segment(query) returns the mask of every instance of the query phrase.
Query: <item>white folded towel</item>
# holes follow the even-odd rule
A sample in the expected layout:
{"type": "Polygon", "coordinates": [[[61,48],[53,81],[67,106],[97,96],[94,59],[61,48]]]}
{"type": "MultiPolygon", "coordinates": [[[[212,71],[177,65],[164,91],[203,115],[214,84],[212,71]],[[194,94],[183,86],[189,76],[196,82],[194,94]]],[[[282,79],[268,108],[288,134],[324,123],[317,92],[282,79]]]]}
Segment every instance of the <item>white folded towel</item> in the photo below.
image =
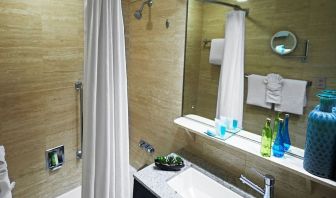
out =
{"type": "Polygon", "coordinates": [[[266,84],[264,83],[265,77],[266,76],[262,76],[253,74],[248,76],[248,92],[247,99],[246,103],[252,105],[263,107],[269,109],[271,109],[272,105],[270,103],[266,103],[266,99],[265,101],[266,95],[266,84]]]}
{"type": "Polygon", "coordinates": [[[4,147],[0,145],[0,198],[12,198],[12,194],[11,192],[15,185],[15,182],[10,183],[9,177],[8,175],[7,164],[5,160],[5,151],[4,147]]]}
{"type": "Polygon", "coordinates": [[[294,114],[301,115],[303,114],[303,109],[306,105],[306,100],[307,102],[306,95],[306,90],[307,82],[305,81],[286,79],[284,79],[284,81],[282,89],[282,97],[281,104],[279,104],[275,105],[275,109],[276,111],[292,113],[294,114]]]}
{"type": "Polygon", "coordinates": [[[5,158],[5,151],[4,146],[0,145],[0,171],[5,170],[7,170],[7,164],[5,158]]]}
{"type": "Polygon", "coordinates": [[[272,73],[267,75],[264,81],[266,85],[266,102],[269,103],[280,104],[281,100],[282,90],[283,82],[283,78],[278,74],[277,74],[272,73]]]}
{"type": "Polygon", "coordinates": [[[218,65],[222,65],[224,53],[224,49],[225,39],[212,39],[211,42],[210,53],[209,57],[209,61],[211,64],[218,65]]]}
{"type": "Polygon", "coordinates": [[[0,173],[0,197],[3,198],[12,198],[12,194],[11,192],[15,185],[15,183],[10,183],[8,177],[6,177],[7,173],[7,172],[3,173],[0,173]]]}

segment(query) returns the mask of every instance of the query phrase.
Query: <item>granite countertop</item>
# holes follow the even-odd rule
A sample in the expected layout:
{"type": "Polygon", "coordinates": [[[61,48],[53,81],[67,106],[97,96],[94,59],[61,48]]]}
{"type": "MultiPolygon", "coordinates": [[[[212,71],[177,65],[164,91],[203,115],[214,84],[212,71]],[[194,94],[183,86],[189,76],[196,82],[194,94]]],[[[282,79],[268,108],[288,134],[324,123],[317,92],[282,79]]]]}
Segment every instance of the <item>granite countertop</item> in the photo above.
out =
{"type": "MultiPolygon", "coordinates": [[[[134,178],[146,188],[158,197],[163,198],[184,198],[178,194],[168,185],[167,181],[184,171],[191,167],[197,170],[211,178],[217,182],[230,189],[240,195],[246,198],[251,198],[254,197],[248,194],[236,187],[223,180],[212,174],[200,167],[187,160],[182,157],[184,161],[185,166],[179,171],[167,171],[161,170],[156,167],[154,163],[139,171],[134,174],[134,178]]],[[[176,155],[174,152],[170,155],[176,155]]]]}

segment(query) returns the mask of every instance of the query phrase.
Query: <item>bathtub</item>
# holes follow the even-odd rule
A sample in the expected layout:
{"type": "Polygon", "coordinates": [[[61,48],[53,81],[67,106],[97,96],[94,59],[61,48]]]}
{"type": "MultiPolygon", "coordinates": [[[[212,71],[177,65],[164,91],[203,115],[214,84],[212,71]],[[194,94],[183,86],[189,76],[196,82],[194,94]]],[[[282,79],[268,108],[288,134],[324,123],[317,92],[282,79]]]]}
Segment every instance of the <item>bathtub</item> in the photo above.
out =
{"type": "MultiPolygon", "coordinates": [[[[81,186],[77,187],[55,198],[81,198],[81,186]]],[[[133,175],[136,171],[136,169],[134,167],[130,166],[130,171],[131,187],[131,194],[133,190],[133,181],[134,183],[133,175]]]]}

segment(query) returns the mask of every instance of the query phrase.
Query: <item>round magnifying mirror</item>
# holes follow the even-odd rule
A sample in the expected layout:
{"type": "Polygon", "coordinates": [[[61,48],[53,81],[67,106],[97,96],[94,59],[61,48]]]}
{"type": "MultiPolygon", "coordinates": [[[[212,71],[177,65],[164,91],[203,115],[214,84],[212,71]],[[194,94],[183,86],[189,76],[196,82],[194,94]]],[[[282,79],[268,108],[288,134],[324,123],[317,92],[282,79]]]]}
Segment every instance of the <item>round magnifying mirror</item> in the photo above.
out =
{"type": "Polygon", "coordinates": [[[271,47],[274,52],[280,55],[285,55],[290,53],[293,52],[297,45],[297,41],[296,37],[292,32],[288,31],[280,31],[276,33],[275,33],[272,38],[271,41],[271,47]]]}

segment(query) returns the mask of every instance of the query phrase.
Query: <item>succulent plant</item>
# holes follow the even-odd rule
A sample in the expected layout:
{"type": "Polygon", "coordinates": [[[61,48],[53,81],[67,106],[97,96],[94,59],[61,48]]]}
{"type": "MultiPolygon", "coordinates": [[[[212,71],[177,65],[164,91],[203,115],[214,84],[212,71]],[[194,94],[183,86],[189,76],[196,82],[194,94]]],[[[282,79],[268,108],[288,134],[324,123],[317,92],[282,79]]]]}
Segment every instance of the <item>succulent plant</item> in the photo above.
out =
{"type": "Polygon", "coordinates": [[[161,164],[167,164],[167,160],[166,157],[162,156],[160,156],[156,158],[155,161],[156,162],[160,163],[161,164]]]}
{"type": "Polygon", "coordinates": [[[179,156],[175,156],[171,155],[166,157],[164,156],[159,156],[155,158],[155,162],[158,163],[163,164],[164,166],[164,164],[173,166],[176,165],[182,165],[183,163],[183,161],[181,157],[179,156]]]}
{"type": "Polygon", "coordinates": [[[175,157],[173,156],[168,156],[167,162],[170,166],[171,165],[175,164],[175,157]]]}
{"type": "Polygon", "coordinates": [[[180,165],[181,163],[182,165],[183,161],[181,157],[177,156],[176,155],[176,159],[175,157],[176,164],[180,165]]]}

